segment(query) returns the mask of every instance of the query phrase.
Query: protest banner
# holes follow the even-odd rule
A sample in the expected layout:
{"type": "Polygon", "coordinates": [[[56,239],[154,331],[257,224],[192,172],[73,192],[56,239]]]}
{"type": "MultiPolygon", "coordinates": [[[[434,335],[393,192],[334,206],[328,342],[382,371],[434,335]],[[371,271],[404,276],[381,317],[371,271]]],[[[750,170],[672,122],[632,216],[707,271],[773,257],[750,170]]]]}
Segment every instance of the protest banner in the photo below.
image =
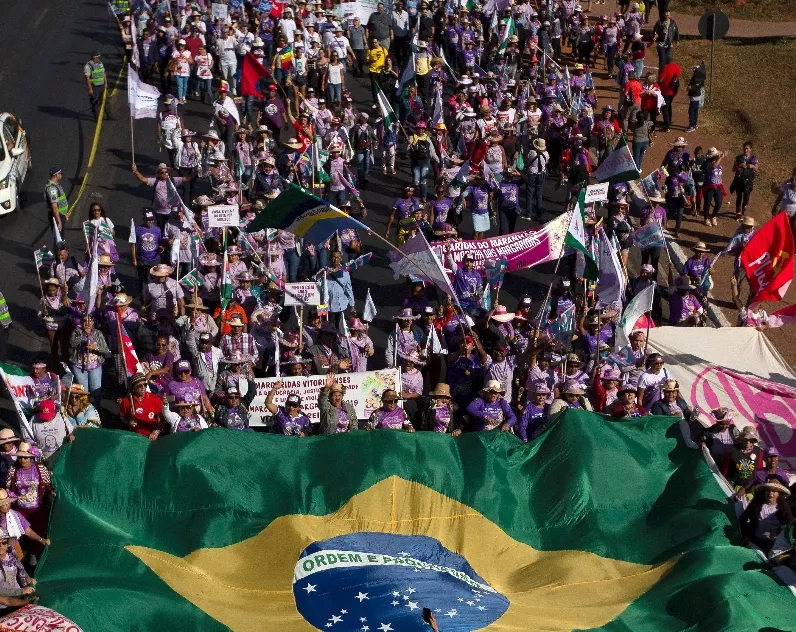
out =
{"type": "Polygon", "coordinates": [[[238,227],[240,223],[239,216],[239,209],[238,205],[215,205],[207,207],[208,217],[208,226],[212,228],[221,227],[238,227]]]}
{"type": "Polygon", "coordinates": [[[289,283],[285,284],[285,306],[302,305],[318,306],[321,302],[321,298],[318,286],[315,282],[303,282],[289,283]]]}
{"type": "MultiPolygon", "coordinates": [[[[466,254],[472,254],[476,269],[483,269],[488,261],[504,259],[507,264],[506,271],[513,271],[530,267],[558,258],[562,251],[564,239],[567,233],[569,214],[564,214],[537,230],[530,230],[487,239],[450,241],[450,253],[456,263],[460,263],[466,254]]],[[[441,242],[435,242],[430,245],[438,259],[447,267],[448,259],[441,242]]]]}
{"type": "MultiPolygon", "coordinates": [[[[265,400],[273,385],[281,379],[284,386],[275,394],[274,403],[278,406],[283,406],[289,394],[299,394],[302,402],[301,408],[313,424],[320,421],[318,398],[326,382],[326,376],[320,375],[303,377],[290,377],[255,379],[256,395],[249,408],[250,414],[250,427],[271,426],[271,415],[265,407],[265,400]]],[[[352,405],[356,411],[358,419],[368,419],[372,412],[380,407],[382,393],[388,389],[400,390],[400,371],[396,369],[385,369],[380,371],[374,371],[336,375],[335,380],[346,387],[344,399],[352,405]]]]}
{"type": "MultiPolygon", "coordinates": [[[[378,0],[361,0],[358,2],[343,2],[338,5],[335,12],[338,17],[345,18],[349,16],[353,19],[353,17],[359,17],[362,24],[367,24],[371,14],[377,11],[378,0]]],[[[391,2],[385,2],[385,11],[390,12],[391,2]]]]}
{"type": "Polygon", "coordinates": [[[584,203],[587,204],[605,201],[608,199],[608,194],[609,182],[592,185],[587,186],[584,203]]]}
{"type": "Polygon", "coordinates": [[[222,20],[226,20],[228,13],[228,6],[225,4],[215,3],[211,3],[211,13],[213,20],[219,19],[222,20]]]}
{"type": "Polygon", "coordinates": [[[679,382],[681,395],[689,405],[699,407],[702,412],[701,419],[704,424],[715,423],[708,413],[719,406],[735,410],[733,424],[740,429],[748,425],[756,426],[764,446],[775,447],[780,453],[780,467],[796,471],[796,375],[762,332],[750,327],[744,328],[731,327],[718,329],[674,327],[667,326],[650,330],[649,341],[650,351],[654,350],[665,355],[667,372],[679,382]]]}

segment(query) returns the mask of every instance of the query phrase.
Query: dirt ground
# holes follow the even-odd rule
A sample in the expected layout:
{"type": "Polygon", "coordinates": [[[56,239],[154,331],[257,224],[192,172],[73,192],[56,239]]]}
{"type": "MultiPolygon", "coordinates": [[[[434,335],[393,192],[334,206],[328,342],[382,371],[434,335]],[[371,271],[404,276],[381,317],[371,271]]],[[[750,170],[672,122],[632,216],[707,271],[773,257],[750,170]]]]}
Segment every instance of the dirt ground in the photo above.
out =
{"type": "MultiPolygon", "coordinates": [[[[697,40],[682,42],[675,50],[675,60],[683,70],[682,87],[674,102],[673,124],[669,133],[660,133],[644,160],[644,175],[657,168],[676,137],[685,135],[691,152],[696,146],[715,147],[728,153],[723,161],[725,186],[729,191],[733,158],[741,152],[744,141],[751,140],[761,165],[748,211],[761,224],[771,217],[771,209],[774,197],[770,190],[772,181],[784,182],[796,164],[796,159],[790,156],[790,145],[796,131],[796,120],[792,115],[790,88],[796,80],[796,71],[792,64],[796,48],[795,42],[750,45],[736,42],[720,42],[716,43],[712,99],[700,113],[699,128],[695,133],[685,134],[688,120],[686,88],[694,67],[710,55],[709,43],[697,40]]],[[[724,248],[737,227],[734,195],[727,195],[717,227],[705,227],[700,217],[684,216],[679,245],[690,255],[689,247],[698,241],[705,241],[713,256],[724,248]]],[[[732,324],[737,321],[737,310],[731,301],[730,280],[734,258],[724,255],[713,269],[714,301],[732,324]]],[[[767,334],[788,363],[796,365],[796,337],[789,327],[771,330],[767,334]]],[[[616,103],[619,89],[602,68],[604,62],[600,58],[594,76],[600,103],[616,103]]],[[[769,314],[796,301],[792,289],[783,302],[763,304],[769,314]]],[[[648,50],[647,63],[654,66],[658,63],[654,47],[648,50]]]]}

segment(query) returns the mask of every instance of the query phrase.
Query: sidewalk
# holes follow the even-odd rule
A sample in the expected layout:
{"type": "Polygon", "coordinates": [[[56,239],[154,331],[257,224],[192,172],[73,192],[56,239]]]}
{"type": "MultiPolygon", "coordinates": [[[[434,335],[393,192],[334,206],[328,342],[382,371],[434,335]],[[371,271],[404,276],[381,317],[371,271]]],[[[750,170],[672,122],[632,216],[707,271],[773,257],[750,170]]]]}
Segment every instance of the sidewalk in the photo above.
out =
{"type": "MultiPolygon", "coordinates": [[[[796,39],[796,22],[763,22],[744,20],[730,19],[730,28],[725,38],[746,41],[762,41],[778,39],[796,39]]],[[[679,28],[682,37],[690,39],[699,38],[698,23],[701,16],[673,12],[672,16],[679,28]]]]}

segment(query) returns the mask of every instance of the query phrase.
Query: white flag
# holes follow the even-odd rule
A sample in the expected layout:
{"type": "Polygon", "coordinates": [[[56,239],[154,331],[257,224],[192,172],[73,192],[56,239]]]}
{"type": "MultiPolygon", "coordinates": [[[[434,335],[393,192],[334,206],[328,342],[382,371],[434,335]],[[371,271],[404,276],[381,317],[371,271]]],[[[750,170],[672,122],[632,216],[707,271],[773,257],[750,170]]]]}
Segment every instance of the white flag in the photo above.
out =
{"type": "Polygon", "coordinates": [[[141,82],[138,74],[132,66],[128,64],[128,101],[130,108],[130,114],[133,119],[148,118],[157,118],[158,110],[158,103],[161,93],[153,86],[141,82]]]}
{"type": "Polygon", "coordinates": [[[377,310],[373,301],[370,293],[370,289],[368,289],[363,312],[362,320],[369,323],[373,321],[373,320],[377,314],[377,310]]]}
{"type": "Polygon", "coordinates": [[[408,276],[418,276],[432,283],[443,292],[451,296],[458,303],[458,298],[451,285],[450,281],[441,264],[432,251],[423,233],[418,231],[415,236],[406,241],[399,251],[389,251],[388,257],[396,279],[401,275],[408,276]]]}
{"type": "Polygon", "coordinates": [[[89,314],[94,311],[98,286],[98,256],[97,249],[98,239],[94,239],[93,242],[90,264],[86,276],[83,280],[82,287],[80,294],[87,306],[87,311],[89,314]]]}
{"type": "Polygon", "coordinates": [[[132,42],[131,59],[132,64],[138,69],[140,68],[140,55],[138,47],[138,41],[136,24],[136,20],[132,19],[130,24],[131,26],[131,38],[132,42]]]}
{"type": "Polygon", "coordinates": [[[599,231],[598,237],[599,243],[599,277],[597,289],[600,302],[607,305],[618,302],[624,297],[626,284],[622,265],[611,242],[607,237],[605,231],[599,231]]]}
{"type": "Polygon", "coordinates": [[[656,284],[652,283],[632,299],[625,309],[616,332],[615,349],[618,350],[623,348],[630,344],[629,336],[638,319],[644,314],[648,313],[652,310],[654,295],[656,284]]]}
{"type": "Polygon", "coordinates": [[[136,232],[135,228],[134,219],[132,218],[131,217],[130,234],[128,241],[131,244],[136,244],[137,242],[136,232]]]}
{"type": "Polygon", "coordinates": [[[53,227],[54,239],[55,243],[58,244],[62,241],[62,237],[57,225],[55,218],[53,218],[52,223],[53,223],[53,227]]]}

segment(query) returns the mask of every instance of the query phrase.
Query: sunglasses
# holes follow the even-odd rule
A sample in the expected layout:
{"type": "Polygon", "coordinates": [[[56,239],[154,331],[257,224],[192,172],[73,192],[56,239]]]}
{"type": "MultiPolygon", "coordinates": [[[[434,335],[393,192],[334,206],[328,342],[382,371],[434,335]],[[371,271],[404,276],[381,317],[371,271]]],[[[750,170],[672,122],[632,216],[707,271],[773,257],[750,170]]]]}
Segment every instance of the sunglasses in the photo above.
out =
{"type": "Polygon", "coordinates": [[[296,403],[286,403],[286,407],[293,408],[298,408],[300,404],[296,403]]]}

